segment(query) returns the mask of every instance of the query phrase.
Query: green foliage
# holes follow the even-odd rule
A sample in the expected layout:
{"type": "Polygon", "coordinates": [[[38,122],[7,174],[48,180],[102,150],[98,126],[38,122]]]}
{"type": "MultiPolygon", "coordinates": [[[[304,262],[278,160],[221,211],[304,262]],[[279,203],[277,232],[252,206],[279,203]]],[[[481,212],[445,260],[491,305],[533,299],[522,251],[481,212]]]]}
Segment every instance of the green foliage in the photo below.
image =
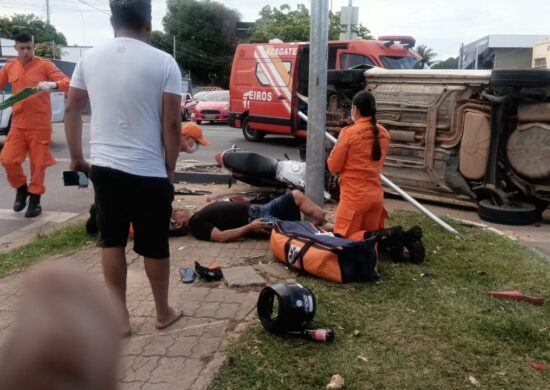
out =
{"type": "Polygon", "coordinates": [[[167,52],[172,54],[172,36],[176,37],[176,60],[190,71],[193,78],[200,84],[213,84],[219,86],[228,87],[230,68],[236,45],[236,24],[240,18],[239,13],[235,10],[227,8],[221,3],[209,0],[167,0],[167,13],[163,20],[165,34],[156,32],[152,41],[154,45],[167,52]]]}
{"type": "MultiPolygon", "coordinates": [[[[267,42],[271,39],[280,39],[285,42],[306,42],[310,40],[309,32],[310,30],[310,16],[309,9],[303,4],[297,4],[295,11],[287,4],[283,4],[278,8],[267,5],[263,7],[259,14],[260,18],[256,22],[256,26],[252,29],[250,42],[267,42]]],[[[340,12],[329,12],[329,40],[338,40],[341,32],[340,17],[340,12]]],[[[370,32],[366,27],[360,24],[354,28],[354,32],[362,39],[372,39],[370,32]]]]}
{"type": "Polygon", "coordinates": [[[474,387],[468,378],[472,375],[483,389],[550,389],[550,371],[536,372],[529,365],[534,361],[550,362],[550,329],[548,325],[550,305],[538,306],[488,297],[484,292],[492,290],[520,290],[526,294],[547,297],[550,284],[549,263],[513,241],[479,229],[451,224],[460,231],[461,237],[453,236],[417,213],[394,212],[386,226],[399,224],[406,228],[419,223],[424,231],[423,241],[426,247],[426,259],[423,264],[393,263],[383,255],[381,263],[381,280],[376,283],[337,284],[306,276],[298,276],[296,280],[316,293],[317,311],[312,327],[333,327],[336,339],[330,344],[318,343],[294,337],[280,337],[269,334],[256,322],[240,338],[229,345],[226,362],[210,389],[320,389],[325,387],[332,375],[339,373],[345,378],[345,389],[462,389],[474,387]]]}
{"type": "Polygon", "coordinates": [[[449,57],[449,58],[443,61],[439,61],[435,63],[430,67],[433,69],[458,69],[458,65],[459,59],[458,57],[449,57]]]}
{"type": "Polygon", "coordinates": [[[37,16],[33,14],[15,14],[10,17],[0,17],[0,35],[4,38],[12,39],[13,36],[21,32],[26,32],[34,36],[35,43],[54,42],[58,45],[67,45],[66,37],[62,33],[58,32],[54,26],[50,24],[47,24],[37,16]]]}
{"type": "Polygon", "coordinates": [[[434,50],[428,47],[429,46],[422,44],[424,45],[420,45],[415,49],[417,52],[428,65],[430,65],[433,63],[433,59],[437,56],[437,53],[433,51],[434,50]]]}
{"type": "Polygon", "coordinates": [[[35,44],[35,55],[46,58],[59,59],[61,58],[62,51],[60,45],[55,45],[50,42],[39,43],[35,44]]]}
{"type": "Polygon", "coordinates": [[[20,270],[29,265],[45,257],[69,252],[75,250],[91,243],[90,237],[86,233],[84,224],[76,224],[58,230],[52,233],[40,236],[30,243],[21,247],[14,249],[9,252],[0,254],[0,276],[4,275],[8,273],[20,270]]]}

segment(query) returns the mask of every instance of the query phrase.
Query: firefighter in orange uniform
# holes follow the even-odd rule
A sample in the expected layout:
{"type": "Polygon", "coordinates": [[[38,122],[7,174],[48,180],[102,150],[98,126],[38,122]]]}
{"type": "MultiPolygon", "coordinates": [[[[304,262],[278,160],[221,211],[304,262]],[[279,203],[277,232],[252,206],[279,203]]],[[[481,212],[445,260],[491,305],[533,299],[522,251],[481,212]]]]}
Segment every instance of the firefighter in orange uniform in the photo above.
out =
{"type": "Polygon", "coordinates": [[[6,170],[8,181],[13,188],[17,189],[15,202],[13,207],[16,212],[22,211],[26,206],[28,197],[30,202],[24,217],[30,218],[38,216],[41,212],[40,197],[45,191],[44,181],[46,168],[57,163],[50,153],[52,127],[51,122],[51,102],[48,90],[56,88],[60,91],[68,91],[69,85],[69,80],[51,61],[34,56],[34,44],[31,37],[24,32],[15,37],[15,48],[18,54],[17,58],[7,62],[0,72],[0,90],[10,82],[14,94],[27,87],[37,87],[42,91],[14,105],[11,123],[11,128],[0,156],[0,160],[6,170]],[[22,169],[22,164],[29,152],[31,177],[30,182],[27,186],[27,178],[22,169]]]}
{"type": "Polygon", "coordinates": [[[382,229],[387,214],[384,208],[384,196],[380,178],[384,160],[387,153],[390,140],[389,132],[383,127],[376,123],[376,105],[374,97],[370,92],[362,91],[354,96],[351,113],[354,124],[342,129],[339,138],[328,159],[328,167],[331,172],[340,174],[340,202],[337,208],[335,217],[334,232],[350,239],[363,239],[363,234],[367,231],[382,229]]]}

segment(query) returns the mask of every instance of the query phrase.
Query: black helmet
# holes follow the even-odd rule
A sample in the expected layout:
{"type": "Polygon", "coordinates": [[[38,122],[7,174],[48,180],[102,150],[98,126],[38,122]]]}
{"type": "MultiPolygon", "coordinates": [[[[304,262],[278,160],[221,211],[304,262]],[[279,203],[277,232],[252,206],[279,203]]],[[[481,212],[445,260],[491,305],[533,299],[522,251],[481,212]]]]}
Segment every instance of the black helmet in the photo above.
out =
{"type": "Polygon", "coordinates": [[[309,322],[313,319],[316,309],[316,302],[315,297],[310,290],[297,283],[278,283],[271,286],[265,287],[260,293],[257,305],[257,309],[258,315],[263,326],[268,332],[279,333],[303,330],[309,322]],[[278,313],[273,313],[275,298],[277,299],[278,307],[278,313]]]}

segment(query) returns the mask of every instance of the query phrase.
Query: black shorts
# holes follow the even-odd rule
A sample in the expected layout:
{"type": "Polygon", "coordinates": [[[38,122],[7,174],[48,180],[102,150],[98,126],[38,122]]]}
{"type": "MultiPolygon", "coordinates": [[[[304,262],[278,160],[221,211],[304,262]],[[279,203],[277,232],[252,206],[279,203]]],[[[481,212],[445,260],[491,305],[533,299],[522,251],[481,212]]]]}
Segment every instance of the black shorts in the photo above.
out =
{"type": "Polygon", "coordinates": [[[171,205],[174,198],[173,186],[167,178],[149,177],[133,175],[114,169],[92,165],[90,173],[90,178],[94,186],[99,234],[99,246],[106,248],[111,247],[126,247],[131,222],[134,232],[134,252],[146,257],[160,259],[169,257],[169,228],[172,209],[171,205]]]}

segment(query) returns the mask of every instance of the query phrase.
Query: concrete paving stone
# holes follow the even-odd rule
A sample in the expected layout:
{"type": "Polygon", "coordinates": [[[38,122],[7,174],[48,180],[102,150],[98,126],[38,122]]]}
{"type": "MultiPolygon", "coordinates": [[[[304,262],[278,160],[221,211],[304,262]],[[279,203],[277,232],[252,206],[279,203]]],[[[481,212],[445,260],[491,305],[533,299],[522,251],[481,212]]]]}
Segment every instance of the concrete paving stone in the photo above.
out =
{"type": "Polygon", "coordinates": [[[227,330],[231,325],[231,321],[227,320],[219,320],[210,323],[207,327],[205,327],[204,331],[201,337],[212,338],[223,338],[227,330]]]}
{"type": "Polygon", "coordinates": [[[170,347],[174,344],[175,340],[174,335],[158,335],[154,337],[151,337],[149,343],[145,343],[141,356],[161,356],[165,355],[170,347]]]}
{"type": "Polygon", "coordinates": [[[186,289],[188,289],[184,294],[182,298],[183,301],[196,302],[204,302],[206,297],[210,294],[211,290],[210,288],[204,287],[199,287],[195,286],[189,287],[190,285],[184,285],[186,289]]]}
{"type": "Polygon", "coordinates": [[[203,302],[203,303],[199,305],[192,315],[195,317],[200,318],[206,317],[209,318],[215,318],[214,316],[218,309],[219,309],[220,303],[216,302],[203,302]]]}
{"type": "Polygon", "coordinates": [[[175,338],[174,342],[168,349],[166,356],[171,357],[191,357],[193,348],[195,347],[198,341],[198,336],[188,336],[174,335],[173,337],[175,338]]]}
{"type": "Polygon", "coordinates": [[[217,352],[206,366],[201,372],[199,376],[196,380],[191,387],[191,390],[202,390],[207,389],[210,384],[219,370],[225,362],[225,357],[223,353],[217,352]]]}
{"type": "Polygon", "coordinates": [[[199,338],[195,346],[192,351],[193,356],[197,358],[202,358],[206,356],[210,355],[217,351],[220,345],[223,340],[223,335],[216,337],[206,337],[206,334],[199,338]]]}
{"type": "Polygon", "coordinates": [[[134,356],[132,366],[127,368],[123,378],[122,377],[122,382],[134,382],[138,381],[143,383],[148,381],[151,375],[151,373],[158,365],[160,360],[160,356],[152,356],[148,357],[140,356],[134,356]]]}
{"type": "Polygon", "coordinates": [[[224,287],[214,289],[210,289],[209,294],[205,297],[204,302],[214,302],[239,303],[242,298],[242,294],[234,290],[228,288],[224,286],[224,287]]]}
{"type": "MultiPolygon", "coordinates": [[[[122,343],[121,356],[136,356],[141,355],[145,348],[150,342],[149,338],[140,337],[135,337],[131,336],[123,339],[122,343]]],[[[132,332],[133,330],[135,335],[135,332],[133,328],[132,332]]]]}
{"type": "Polygon", "coordinates": [[[127,370],[131,368],[133,364],[134,356],[132,355],[126,355],[122,354],[118,362],[118,375],[117,375],[119,382],[122,381],[127,374],[127,370]]]}
{"type": "Polygon", "coordinates": [[[241,305],[240,303],[227,303],[223,302],[225,303],[221,303],[218,309],[215,313],[213,318],[224,319],[232,319],[238,311],[240,309],[241,305]]]}
{"type": "Polygon", "coordinates": [[[169,390],[173,389],[173,384],[167,383],[144,383],[141,388],[141,390],[169,390]]]}
{"type": "Polygon", "coordinates": [[[253,267],[262,274],[264,274],[271,278],[275,280],[284,280],[290,277],[294,277],[294,274],[287,269],[285,267],[282,263],[268,263],[255,265],[253,267]]]}
{"type": "Polygon", "coordinates": [[[144,382],[138,381],[134,381],[132,382],[121,382],[119,385],[119,390],[141,390],[143,385],[144,385],[144,382]]]}
{"type": "Polygon", "coordinates": [[[241,304],[239,310],[235,313],[234,318],[236,320],[244,320],[250,313],[256,309],[257,299],[258,301],[259,292],[252,292],[247,293],[241,304]]]}
{"type": "Polygon", "coordinates": [[[160,360],[158,365],[151,374],[148,382],[153,384],[158,382],[163,383],[169,383],[172,385],[177,385],[181,389],[188,389],[197,378],[203,365],[199,359],[163,357],[160,360]]]}
{"type": "Polygon", "coordinates": [[[239,249],[254,249],[256,246],[256,240],[248,240],[241,242],[239,249]]]}
{"type": "Polygon", "coordinates": [[[266,281],[259,275],[256,272],[251,266],[239,266],[235,267],[231,267],[224,270],[224,277],[227,283],[231,287],[261,286],[266,285],[266,281]]]}
{"type": "Polygon", "coordinates": [[[214,324],[219,323],[225,323],[227,320],[217,320],[205,318],[189,317],[185,323],[185,327],[180,330],[177,335],[190,336],[201,336],[208,328],[214,324]]]}

